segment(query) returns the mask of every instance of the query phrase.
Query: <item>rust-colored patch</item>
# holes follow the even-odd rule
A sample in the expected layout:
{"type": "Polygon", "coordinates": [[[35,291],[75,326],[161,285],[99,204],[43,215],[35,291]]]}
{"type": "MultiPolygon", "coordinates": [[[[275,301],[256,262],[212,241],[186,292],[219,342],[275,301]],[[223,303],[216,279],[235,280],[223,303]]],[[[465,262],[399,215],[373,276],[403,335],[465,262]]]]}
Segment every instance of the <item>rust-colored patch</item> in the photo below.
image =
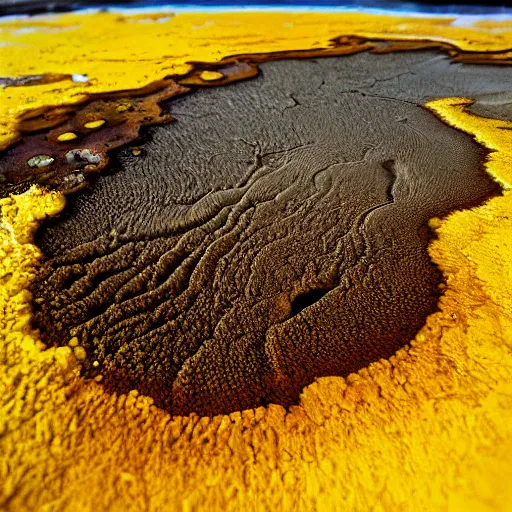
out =
{"type": "Polygon", "coordinates": [[[87,183],[89,177],[101,171],[109,162],[108,151],[122,146],[137,138],[141,126],[172,121],[172,116],[163,113],[158,103],[171,97],[188,92],[188,88],[184,87],[169,79],[153,84],[149,90],[118,93],[109,97],[98,95],[78,107],[64,107],[33,112],[20,123],[20,131],[28,134],[22,140],[5,153],[0,164],[0,171],[5,177],[5,182],[1,186],[9,192],[17,192],[25,190],[33,183],[43,184],[69,193],[83,188],[87,183]],[[43,167],[30,166],[30,159],[38,155],[46,155],[54,160],[43,167]],[[90,122],[105,121],[101,126],[90,128],[90,122]],[[65,137],[69,134],[76,134],[75,138],[65,137]]]}
{"type": "Polygon", "coordinates": [[[170,122],[174,117],[163,113],[159,105],[163,101],[191,91],[187,85],[206,86],[219,85],[256,76],[259,72],[256,67],[245,62],[231,63],[215,67],[222,77],[213,82],[202,78],[202,73],[210,67],[198,65],[194,71],[181,80],[181,84],[169,77],[138,90],[121,92],[114,94],[100,94],[91,96],[88,101],[80,105],[53,107],[34,110],[22,118],[18,126],[19,131],[25,134],[24,139],[3,153],[0,163],[0,194],[19,193],[36,183],[69,193],[75,192],[86,186],[90,177],[100,172],[109,162],[108,152],[121,147],[137,138],[141,126],[170,122]],[[35,165],[42,159],[36,157],[46,157],[43,165],[35,165]],[[100,126],[90,125],[97,121],[104,121],[100,126]],[[76,139],[64,136],[71,133],[76,134],[76,139]]]}

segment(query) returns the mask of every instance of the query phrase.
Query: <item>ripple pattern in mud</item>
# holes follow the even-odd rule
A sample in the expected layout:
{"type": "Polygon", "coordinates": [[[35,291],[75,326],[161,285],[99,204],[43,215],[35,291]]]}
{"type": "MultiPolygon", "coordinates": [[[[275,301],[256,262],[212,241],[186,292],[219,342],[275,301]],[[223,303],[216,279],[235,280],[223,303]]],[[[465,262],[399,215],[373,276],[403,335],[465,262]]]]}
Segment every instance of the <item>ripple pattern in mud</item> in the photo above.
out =
{"type": "Polygon", "coordinates": [[[428,219],[477,204],[499,190],[480,167],[482,151],[470,138],[444,125],[420,105],[432,97],[457,94],[474,97],[503,92],[506,70],[490,75],[485,66],[450,64],[447,58],[428,52],[394,55],[361,54],[342,58],[266,63],[258,80],[202,91],[168,104],[178,123],[150,129],[142,157],[122,152],[116,173],[100,177],[92,191],[77,198],[64,216],[41,230],[38,241],[49,257],[34,288],[38,323],[50,343],[65,343],[76,334],[89,354],[83,370],[88,377],[101,373],[109,390],[126,391],[135,387],[172,412],[208,414],[228,412],[272,402],[288,405],[296,402],[303,387],[321,375],[346,375],[394,352],[409,341],[435,309],[441,275],[428,258],[428,219]]]}

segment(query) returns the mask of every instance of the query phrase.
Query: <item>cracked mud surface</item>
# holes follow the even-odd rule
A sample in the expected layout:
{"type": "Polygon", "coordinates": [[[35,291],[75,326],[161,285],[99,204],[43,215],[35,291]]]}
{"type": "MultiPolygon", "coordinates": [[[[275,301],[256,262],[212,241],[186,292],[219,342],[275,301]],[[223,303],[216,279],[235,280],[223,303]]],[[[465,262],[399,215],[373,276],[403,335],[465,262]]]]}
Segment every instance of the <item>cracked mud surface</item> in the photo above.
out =
{"type": "Polygon", "coordinates": [[[349,57],[266,63],[258,79],[225,87],[202,90],[167,105],[177,124],[148,129],[150,139],[140,157],[122,151],[115,174],[101,176],[90,193],[78,196],[63,216],[40,230],[38,243],[49,257],[35,287],[36,319],[49,343],[65,344],[75,334],[88,352],[84,375],[102,374],[106,387],[117,392],[137,388],[170,412],[208,414],[234,411],[272,402],[288,405],[296,402],[303,387],[322,375],[346,375],[392,353],[412,339],[436,305],[441,276],[428,258],[428,220],[483,201],[500,190],[480,168],[482,150],[468,137],[446,126],[418,105],[440,96],[506,97],[512,69],[454,64],[434,52],[381,55],[360,54],[349,57]]]}

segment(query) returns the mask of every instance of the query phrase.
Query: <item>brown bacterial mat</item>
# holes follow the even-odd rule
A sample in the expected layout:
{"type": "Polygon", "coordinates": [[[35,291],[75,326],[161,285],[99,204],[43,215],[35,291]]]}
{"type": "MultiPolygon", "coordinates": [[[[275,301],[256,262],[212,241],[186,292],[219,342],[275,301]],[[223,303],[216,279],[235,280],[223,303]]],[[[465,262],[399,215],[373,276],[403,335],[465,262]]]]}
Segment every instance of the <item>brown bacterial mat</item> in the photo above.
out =
{"type": "MultiPolygon", "coordinates": [[[[117,153],[108,174],[101,174],[90,189],[74,197],[61,217],[46,222],[38,233],[38,244],[48,257],[33,288],[37,323],[47,343],[66,345],[74,335],[89,354],[82,370],[87,378],[102,374],[105,387],[122,393],[134,388],[155,399],[157,405],[174,413],[226,413],[273,402],[288,406],[297,402],[302,388],[321,375],[346,375],[395,352],[410,341],[436,308],[442,276],[428,257],[428,219],[479,204],[500,189],[482,169],[483,151],[469,137],[447,126],[420,105],[433,98],[461,95],[477,99],[505,95],[504,84],[512,83],[512,67],[463,64],[422,43],[413,51],[403,52],[393,43],[360,42],[362,52],[340,57],[277,60],[261,64],[259,77],[223,87],[202,87],[201,68],[179,84],[174,80],[152,94],[170,97],[191,86],[196,93],[162,103],[149,117],[174,118],[178,122],[145,128],[143,149],[126,148],[117,153]]],[[[253,76],[255,69],[235,58],[217,66],[253,76]]],[[[45,137],[52,148],[58,146],[50,133],[31,135],[8,153],[15,161],[18,149],[35,137],[45,137]]],[[[88,138],[98,142],[91,154],[105,154],[104,140],[88,138]]],[[[50,130],[78,130],[72,123],[50,130]]],[[[120,135],[123,145],[134,135],[135,127],[128,136],[120,135]]],[[[92,149],[71,143],[66,149],[92,149]]],[[[77,111],[66,123],[85,115],[77,111]]]]}

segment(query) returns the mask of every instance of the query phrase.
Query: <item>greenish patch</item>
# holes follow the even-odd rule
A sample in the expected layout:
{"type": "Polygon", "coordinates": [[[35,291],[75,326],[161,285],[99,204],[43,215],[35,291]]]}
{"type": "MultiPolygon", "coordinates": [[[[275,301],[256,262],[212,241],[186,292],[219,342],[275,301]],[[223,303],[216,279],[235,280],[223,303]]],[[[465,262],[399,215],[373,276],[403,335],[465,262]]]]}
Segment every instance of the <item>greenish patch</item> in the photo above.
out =
{"type": "Polygon", "coordinates": [[[51,156],[45,155],[37,155],[27,160],[27,164],[31,167],[43,168],[48,166],[55,161],[54,160],[51,156]]]}

